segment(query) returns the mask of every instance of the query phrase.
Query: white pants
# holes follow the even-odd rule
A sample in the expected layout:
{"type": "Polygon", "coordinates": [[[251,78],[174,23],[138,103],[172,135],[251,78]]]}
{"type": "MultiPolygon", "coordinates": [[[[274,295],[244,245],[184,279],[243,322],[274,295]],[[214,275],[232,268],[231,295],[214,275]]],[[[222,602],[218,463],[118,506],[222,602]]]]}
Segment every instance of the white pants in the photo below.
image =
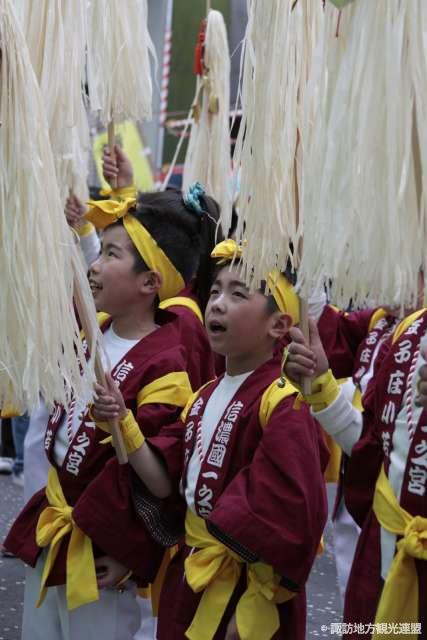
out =
{"type": "Polygon", "coordinates": [[[157,630],[157,618],[152,616],[152,608],[150,599],[142,598],[138,596],[137,598],[137,602],[139,606],[141,615],[141,625],[134,637],[134,640],[156,640],[157,630]]]}
{"type": "Polygon", "coordinates": [[[46,406],[41,399],[39,405],[31,412],[29,425],[24,442],[24,497],[25,503],[39,490],[47,484],[48,471],[50,466],[44,448],[44,441],[47,423],[48,423],[48,411],[46,406]]]}
{"type": "Polygon", "coordinates": [[[341,598],[342,603],[344,603],[344,597],[356,547],[360,533],[360,529],[349,513],[346,507],[343,498],[337,508],[336,518],[333,523],[333,535],[335,556],[337,575],[341,598]]]}
{"type": "Polygon", "coordinates": [[[36,608],[40,585],[40,581],[46,555],[42,553],[35,568],[26,567],[26,579],[24,595],[24,608],[22,634],[22,640],[133,640],[135,634],[141,626],[141,615],[139,606],[136,599],[136,588],[133,582],[128,581],[123,592],[113,589],[100,589],[100,597],[98,601],[80,607],[71,611],[67,610],[65,591],[65,586],[49,588],[45,599],[40,608],[36,608]]]}

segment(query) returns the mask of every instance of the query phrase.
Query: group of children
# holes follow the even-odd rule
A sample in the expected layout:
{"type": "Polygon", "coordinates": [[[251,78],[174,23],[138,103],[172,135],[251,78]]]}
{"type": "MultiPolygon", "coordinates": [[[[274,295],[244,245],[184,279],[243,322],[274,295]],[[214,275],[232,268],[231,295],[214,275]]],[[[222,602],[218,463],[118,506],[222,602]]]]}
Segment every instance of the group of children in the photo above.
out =
{"type": "Polygon", "coordinates": [[[345,620],[368,624],[393,622],[421,624],[422,634],[402,636],[427,638],[426,589],[427,529],[426,522],[427,380],[419,342],[427,328],[427,312],[422,310],[398,323],[390,310],[343,313],[326,304],[323,292],[312,302],[311,342],[307,343],[298,329],[298,300],[287,277],[276,271],[265,275],[265,286],[254,292],[240,271],[241,247],[221,235],[218,206],[197,183],[184,193],[174,189],[136,195],[126,160],[117,148],[115,157],[104,151],[104,175],[118,184],[108,201],[91,201],[88,214],[74,197],[67,202],[67,219],[78,231],[89,267],[89,279],[104,339],[106,383],[73,400],[67,412],[59,405],[48,415],[42,401],[32,432],[42,434],[49,467],[45,485],[32,495],[7,536],[5,547],[26,563],[23,640],[125,640],[143,636],[165,640],[303,640],[306,635],[305,585],[317,554],[322,552],[322,535],[327,516],[325,473],[329,459],[325,432],[338,442],[344,453],[340,482],[349,512],[362,530],[346,593],[345,620]],[[109,435],[112,421],[119,421],[129,463],[120,465],[109,435]],[[302,377],[312,378],[311,392],[303,395],[302,377]],[[340,388],[335,379],[345,377],[351,381],[340,388]]]}

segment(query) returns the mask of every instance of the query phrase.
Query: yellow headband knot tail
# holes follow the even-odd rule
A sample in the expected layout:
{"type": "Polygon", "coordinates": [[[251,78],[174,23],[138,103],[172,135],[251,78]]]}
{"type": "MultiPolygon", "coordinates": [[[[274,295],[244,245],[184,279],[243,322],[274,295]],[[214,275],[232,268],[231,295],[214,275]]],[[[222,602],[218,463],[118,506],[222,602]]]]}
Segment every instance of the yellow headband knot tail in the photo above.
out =
{"type": "Polygon", "coordinates": [[[234,240],[228,239],[223,241],[216,245],[211,254],[211,257],[217,260],[217,264],[223,264],[234,259],[240,260],[242,256],[242,246],[237,244],[234,240]]]}
{"type": "MultiPolygon", "coordinates": [[[[268,287],[280,311],[291,316],[293,324],[298,324],[300,319],[299,308],[299,298],[290,282],[278,269],[273,269],[266,278],[268,287]]],[[[234,240],[228,239],[218,244],[211,253],[211,257],[217,260],[217,264],[221,265],[236,259],[241,259],[243,251],[242,246],[237,244],[234,240]]]]}
{"type": "Polygon", "coordinates": [[[158,296],[161,301],[175,296],[184,288],[185,283],[181,275],[145,227],[128,211],[136,205],[136,198],[125,198],[120,201],[113,200],[89,201],[90,208],[85,217],[100,229],[104,229],[122,218],[124,227],[141,257],[149,269],[160,274],[162,283],[159,289],[158,296]]]}
{"type": "Polygon", "coordinates": [[[88,221],[92,222],[97,229],[104,229],[117,221],[127,215],[130,209],[136,206],[136,198],[126,198],[122,200],[101,200],[97,201],[93,200],[89,200],[88,203],[90,207],[88,212],[84,215],[88,221]]]}

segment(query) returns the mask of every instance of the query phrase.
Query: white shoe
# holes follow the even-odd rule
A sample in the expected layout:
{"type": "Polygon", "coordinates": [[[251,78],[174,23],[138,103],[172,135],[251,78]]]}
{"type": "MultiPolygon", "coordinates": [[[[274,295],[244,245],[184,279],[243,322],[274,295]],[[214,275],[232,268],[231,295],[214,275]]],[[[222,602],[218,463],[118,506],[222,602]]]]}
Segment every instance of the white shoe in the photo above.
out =
{"type": "Polygon", "coordinates": [[[0,457],[0,474],[7,475],[8,475],[12,474],[13,468],[13,460],[12,458],[4,457],[0,457]]]}
{"type": "Polygon", "coordinates": [[[13,473],[12,478],[13,483],[18,486],[23,487],[24,487],[24,474],[22,470],[21,472],[17,473],[13,473]]]}

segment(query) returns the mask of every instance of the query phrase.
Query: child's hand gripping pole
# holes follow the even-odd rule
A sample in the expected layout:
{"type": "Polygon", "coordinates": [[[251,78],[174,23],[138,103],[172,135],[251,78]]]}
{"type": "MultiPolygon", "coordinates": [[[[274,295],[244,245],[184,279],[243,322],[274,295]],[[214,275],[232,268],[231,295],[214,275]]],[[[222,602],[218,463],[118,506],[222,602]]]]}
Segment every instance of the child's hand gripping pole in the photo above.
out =
{"type": "MultiPolygon", "coordinates": [[[[112,418],[108,422],[112,438],[113,445],[115,449],[119,464],[125,464],[129,461],[118,418],[112,418]]],[[[95,357],[95,372],[98,383],[104,388],[108,388],[108,384],[106,378],[102,365],[99,350],[97,350],[95,357]]]]}
{"type": "MultiPolygon", "coordinates": [[[[77,310],[83,331],[85,335],[88,345],[93,345],[93,336],[86,307],[85,308],[79,286],[75,282],[74,289],[74,296],[77,310]]],[[[119,463],[120,464],[127,464],[128,458],[118,419],[114,419],[109,422],[113,443],[119,463]]],[[[97,344],[95,355],[95,373],[98,381],[103,387],[107,387],[105,373],[102,364],[99,347],[97,344]]]]}
{"type": "Polygon", "coordinates": [[[309,382],[311,387],[312,381],[323,374],[328,371],[329,365],[328,360],[323,347],[316,324],[313,319],[309,319],[308,326],[309,338],[307,341],[300,328],[296,327],[291,328],[289,334],[292,340],[286,351],[286,358],[284,364],[284,372],[287,378],[297,385],[301,390],[304,396],[311,394],[304,391],[303,386],[305,379],[309,382]]]}

